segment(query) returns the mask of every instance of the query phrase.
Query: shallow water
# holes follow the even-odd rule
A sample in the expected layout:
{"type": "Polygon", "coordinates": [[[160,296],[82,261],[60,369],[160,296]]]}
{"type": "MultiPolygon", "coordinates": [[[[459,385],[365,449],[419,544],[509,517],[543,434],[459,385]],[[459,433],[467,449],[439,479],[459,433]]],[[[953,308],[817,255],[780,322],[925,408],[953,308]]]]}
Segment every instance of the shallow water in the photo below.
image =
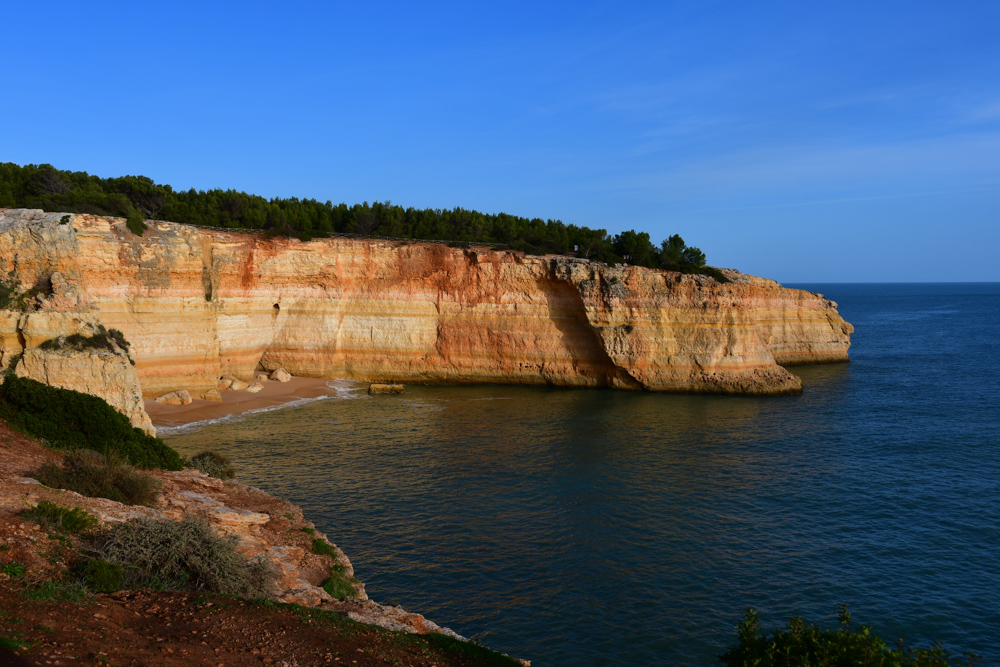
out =
{"type": "Polygon", "coordinates": [[[169,434],[166,440],[186,454],[208,447],[231,455],[245,481],[292,500],[348,554],[373,599],[397,602],[482,643],[542,665],[712,664],[734,638],[733,627],[746,607],[759,608],[768,626],[796,614],[832,625],[838,603],[849,603],[857,621],[875,625],[878,633],[924,645],[940,639],[953,651],[976,650],[989,664],[1000,660],[1000,284],[842,285],[807,286],[839,302],[842,315],[856,326],[850,364],[794,368],[806,387],[799,396],[772,398],[715,397],[504,387],[408,387],[406,395],[372,397],[342,389],[339,397],[169,434]]]}

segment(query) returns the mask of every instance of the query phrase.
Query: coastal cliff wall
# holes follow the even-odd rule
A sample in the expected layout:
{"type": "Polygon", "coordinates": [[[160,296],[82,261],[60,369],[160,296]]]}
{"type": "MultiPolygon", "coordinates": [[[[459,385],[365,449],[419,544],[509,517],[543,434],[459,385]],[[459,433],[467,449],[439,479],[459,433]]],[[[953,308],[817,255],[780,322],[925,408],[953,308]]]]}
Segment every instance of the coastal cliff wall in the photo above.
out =
{"type": "MultiPolygon", "coordinates": [[[[147,398],[184,388],[196,396],[214,387],[224,373],[250,380],[255,370],[283,367],[295,375],[419,383],[503,383],[744,394],[780,394],[800,390],[801,382],[778,364],[846,361],[852,327],[841,319],[834,303],[810,292],[784,288],[772,281],[727,271],[732,283],[718,284],[713,278],[624,266],[611,267],[567,257],[527,257],[515,252],[452,248],[437,244],[337,238],[309,241],[220,232],[153,220],[142,238],[129,232],[122,219],[9,210],[0,212],[0,269],[16,277],[23,287],[42,285],[39,312],[76,313],[123,332],[131,346],[138,382],[147,398]]],[[[5,358],[33,347],[16,322],[2,331],[5,358]]]]}

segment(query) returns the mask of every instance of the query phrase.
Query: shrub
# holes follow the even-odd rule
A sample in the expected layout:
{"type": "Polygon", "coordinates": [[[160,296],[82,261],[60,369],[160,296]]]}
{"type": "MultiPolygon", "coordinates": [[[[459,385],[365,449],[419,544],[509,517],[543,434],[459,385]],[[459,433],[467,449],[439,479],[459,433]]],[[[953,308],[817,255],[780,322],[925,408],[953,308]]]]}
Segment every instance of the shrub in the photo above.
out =
{"type": "Polygon", "coordinates": [[[100,593],[111,593],[122,589],[124,570],[123,566],[117,563],[113,563],[95,558],[88,558],[83,567],[83,576],[85,585],[92,591],[100,593]]]}
{"type": "Polygon", "coordinates": [[[180,521],[139,519],[115,526],[96,538],[93,557],[123,567],[122,584],[129,588],[149,588],[167,590],[197,589],[245,598],[267,597],[272,593],[276,572],[271,560],[261,557],[249,560],[236,552],[237,536],[218,536],[206,522],[187,519],[180,521]]]}
{"type": "Polygon", "coordinates": [[[335,560],[337,559],[338,554],[330,544],[321,538],[315,538],[312,543],[313,553],[319,555],[324,555],[329,556],[335,560]]]}
{"type": "Polygon", "coordinates": [[[26,599],[37,601],[82,601],[88,597],[86,589],[77,581],[65,581],[43,580],[30,587],[25,589],[22,593],[26,599]]]}
{"type": "Polygon", "coordinates": [[[69,508],[58,505],[47,500],[42,500],[33,508],[23,512],[21,516],[51,528],[73,534],[84,531],[97,524],[97,519],[81,508],[69,508]]]}
{"type": "Polygon", "coordinates": [[[329,574],[329,578],[323,583],[322,588],[335,599],[341,600],[347,597],[353,597],[357,594],[353,584],[356,580],[346,574],[346,567],[339,563],[334,565],[329,574]]]}
{"type": "Polygon", "coordinates": [[[947,667],[951,665],[978,665],[978,657],[967,653],[963,663],[954,658],[938,644],[929,649],[914,649],[906,647],[901,639],[892,649],[884,640],[872,634],[870,626],[853,627],[851,615],[845,606],[841,606],[838,616],[842,627],[836,630],[824,630],[799,618],[792,618],[785,629],[776,629],[769,635],[761,630],[757,611],[750,609],[737,627],[739,642],[720,657],[721,661],[732,667],[751,665],[762,667],[796,667],[802,665],[823,665],[831,667],[853,667],[857,665],[870,665],[882,667],[947,667]]]}
{"type": "Polygon", "coordinates": [[[128,214],[126,221],[126,225],[131,232],[137,236],[142,236],[144,232],[148,229],[144,217],[141,212],[133,211],[128,214]]]}
{"type": "Polygon", "coordinates": [[[115,351],[113,343],[117,345],[127,353],[130,347],[122,332],[116,329],[107,330],[103,325],[98,325],[98,331],[90,336],[85,336],[81,334],[74,334],[46,340],[38,345],[39,349],[47,350],[70,349],[81,351],[89,349],[104,349],[110,351],[115,351]]]}
{"type": "Polygon", "coordinates": [[[334,564],[330,571],[327,581],[322,585],[323,589],[337,600],[356,595],[356,591],[353,585],[357,580],[347,574],[346,566],[337,562],[338,556],[337,552],[329,543],[322,539],[316,537],[311,545],[314,554],[330,556],[334,560],[334,564]]]}
{"type": "Polygon", "coordinates": [[[142,505],[151,506],[155,500],[161,483],[155,478],[136,470],[113,450],[106,455],[88,450],[78,450],[67,455],[62,466],[47,462],[32,475],[46,486],[74,491],[88,497],[100,497],[131,505],[142,505]]]}
{"type": "Polygon", "coordinates": [[[210,451],[203,451],[190,459],[189,465],[208,475],[223,480],[235,478],[235,470],[230,461],[226,456],[210,451]]]}
{"type": "Polygon", "coordinates": [[[0,567],[0,571],[1,571],[12,579],[19,579],[23,577],[25,573],[25,565],[15,562],[9,562],[0,567]]]}
{"type": "Polygon", "coordinates": [[[0,415],[12,425],[36,437],[44,439],[50,446],[66,449],[90,449],[101,453],[116,452],[129,462],[141,468],[160,468],[179,471],[182,467],[182,460],[179,454],[160,440],[131,425],[127,418],[98,397],[70,390],[52,387],[30,379],[9,375],[0,387],[0,415]]]}

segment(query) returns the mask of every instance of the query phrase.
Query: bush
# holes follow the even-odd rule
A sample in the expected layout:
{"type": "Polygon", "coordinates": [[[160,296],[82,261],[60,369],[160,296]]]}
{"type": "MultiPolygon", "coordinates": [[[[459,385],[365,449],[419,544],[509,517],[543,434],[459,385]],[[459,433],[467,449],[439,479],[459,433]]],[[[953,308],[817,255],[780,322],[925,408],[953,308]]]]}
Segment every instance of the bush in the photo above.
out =
{"type": "Polygon", "coordinates": [[[58,505],[47,500],[42,500],[33,508],[23,512],[21,516],[53,529],[73,534],[87,530],[97,523],[97,519],[81,508],[69,508],[58,505]]]}
{"type": "Polygon", "coordinates": [[[137,471],[119,455],[113,451],[105,455],[88,450],[79,450],[66,455],[62,466],[47,462],[32,475],[46,486],[74,491],[84,496],[105,498],[126,504],[151,506],[155,500],[161,483],[155,478],[137,471]]]}
{"type": "Polygon", "coordinates": [[[111,593],[122,589],[124,570],[122,565],[94,558],[88,558],[83,567],[83,576],[85,585],[92,591],[100,593],[111,593]]]}
{"type": "Polygon", "coordinates": [[[189,462],[190,466],[208,475],[222,480],[233,479],[236,473],[229,459],[223,455],[210,451],[204,451],[191,458],[189,462]]]}
{"type": "Polygon", "coordinates": [[[126,226],[131,232],[137,236],[142,236],[144,232],[148,229],[144,217],[141,212],[133,211],[126,218],[126,226]]]}
{"type": "Polygon", "coordinates": [[[48,350],[71,349],[79,351],[90,349],[103,349],[114,352],[114,343],[127,353],[130,347],[122,332],[116,329],[107,330],[103,325],[99,325],[97,333],[90,336],[85,336],[81,334],[73,334],[47,340],[38,345],[39,349],[48,350]]]}
{"type": "Polygon", "coordinates": [[[272,592],[277,571],[271,561],[261,556],[250,561],[235,551],[239,539],[232,535],[218,536],[206,522],[187,519],[180,521],[139,519],[115,526],[97,537],[92,557],[123,567],[122,586],[129,588],[150,588],[160,590],[194,589],[246,598],[269,597],[272,592]]]}
{"type": "Polygon", "coordinates": [[[331,570],[329,574],[329,578],[323,583],[322,588],[335,599],[341,600],[347,597],[353,597],[357,594],[353,584],[356,580],[346,574],[346,567],[338,562],[331,570]]]}
{"type": "Polygon", "coordinates": [[[333,597],[338,600],[356,595],[356,591],[353,585],[357,580],[347,574],[346,566],[337,561],[338,555],[335,549],[323,539],[315,538],[312,544],[313,554],[329,556],[335,561],[327,580],[321,587],[333,597]]]}
{"type": "Polygon", "coordinates": [[[335,560],[337,559],[338,554],[330,544],[321,538],[315,538],[312,544],[313,553],[319,555],[324,555],[329,556],[335,560]]]}
{"type": "Polygon", "coordinates": [[[901,640],[891,649],[883,639],[871,634],[871,626],[853,627],[851,615],[845,606],[841,606],[838,616],[842,627],[836,630],[824,630],[799,618],[791,618],[786,629],[775,629],[769,636],[761,630],[757,611],[750,609],[737,627],[739,644],[730,648],[720,659],[731,667],[743,667],[747,665],[762,667],[795,667],[807,665],[822,665],[832,667],[853,667],[857,665],[869,665],[883,667],[942,667],[979,664],[978,657],[967,653],[963,662],[955,659],[938,644],[929,649],[914,649],[906,647],[901,640]]]}
{"type": "Polygon", "coordinates": [[[74,391],[52,387],[33,380],[9,375],[0,387],[0,415],[12,425],[47,442],[52,447],[67,449],[88,449],[103,453],[116,452],[129,462],[141,468],[161,468],[169,470],[181,470],[182,460],[179,454],[160,440],[131,425],[127,418],[98,397],[74,391]]]}

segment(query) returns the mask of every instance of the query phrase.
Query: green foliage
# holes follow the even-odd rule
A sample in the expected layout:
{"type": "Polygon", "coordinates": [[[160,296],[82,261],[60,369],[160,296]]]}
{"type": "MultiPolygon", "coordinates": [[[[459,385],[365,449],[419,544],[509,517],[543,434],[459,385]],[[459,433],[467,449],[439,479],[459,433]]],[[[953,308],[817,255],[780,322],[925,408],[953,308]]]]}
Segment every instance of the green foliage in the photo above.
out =
{"type": "Polygon", "coordinates": [[[14,278],[7,278],[5,279],[0,279],[0,309],[8,309],[13,305],[19,291],[20,285],[14,278]]]}
{"type": "Polygon", "coordinates": [[[90,336],[85,336],[81,334],[74,334],[46,340],[38,345],[39,349],[50,350],[70,349],[80,351],[91,349],[103,349],[114,352],[116,345],[127,353],[130,347],[122,332],[116,329],[107,330],[103,325],[99,325],[97,333],[90,336]]]}
{"type": "Polygon", "coordinates": [[[84,600],[89,596],[86,590],[80,583],[73,581],[44,580],[36,583],[22,591],[23,596],[28,600],[37,601],[46,601],[50,602],[67,601],[79,602],[84,600]]]}
{"type": "Polygon", "coordinates": [[[24,512],[20,515],[52,529],[64,531],[71,534],[79,533],[96,525],[97,519],[81,508],[70,508],[61,506],[46,500],[41,500],[35,507],[24,512]]]}
{"type": "Polygon", "coordinates": [[[346,574],[346,567],[341,564],[336,563],[329,573],[329,578],[323,583],[322,588],[335,599],[341,600],[347,597],[353,597],[357,594],[353,584],[356,580],[346,574]]]}
{"type": "Polygon", "coordinates": [[[74,491],[84,496],[105,498],[126,504],[152,506],[161,485],[159,480],[136,470],[114,451],[110,451],[106,454],[80,449],[66,455],[62,466],[51,463],[45,464],[33,473],[34,477],[46,486],[74,491]]]}
{"type": "Polygon", "coordinates": [[[191,458],[189,462],[189,465],[206,474],[213,477],[224,480],[235,478],[235,469],[228,458],[223,455],[210,451],[203,451],[191,458]]]}
{"type": "Polygon", "coordinates": [[[792,618],[785,629],[776,629],[769,635],[760,629],[760,622],[756,610],[748,610],[737,628],[739,642],[719,658],[730,667],[797,667],[804,666],[853,667],[857,665],[868,665],[874,667],[943,667],[980,664],[976,655],[968,653],[961,662],[938,644],[928,649],[915,649],[905,646],[902,640],[892,647],[871,632],[871,626],[854,626],[850,613],[845,606],[841,606],[838,616],[842,627],[835,630],[824,630],[799,618],[792,618]]]}
{"type": "Polygon", "coordinates": [[[100,593],[111,593],[123,589],[124,569],[123,565],[95,558],[88,558],[83,566],[83,577],[85,585],[92,591],[100,593]]]}
{"type": "Polygon", "coordinates": [[[23,577],[25,573],[25,565],[15,562],[9,562],[0,566],[0,571],[1,571],[12,579],[19,579],[23,577]]]}
{"type": "Polygon", "coordinates": [[[29,644],[26,644],[9,637],[0,636],[0,651],[18,651],[29,647],[29,644]]]}
{"type": "Polygon", "coordinates": [[[319,555],[325,555],[337,560],[338,554],[330,544],[321,538],[315,538],[312,544],[313,553],[319,555]]]}
{"type": "Polygon", "coordinates": [[[12,425],[34,436],[45,440],[50,446],[67,449],[89,449],[102,453],[115,452],[132,464],[142,468],[161,468],[169,470],[179,470],[183,467],[180,455],[161,440],[133,427],[127,418],[98,397],[70,390],[52,387],[30,379],[9,375],[0,387],[0,415],[12,425]]]}
{"type": "Polygon", "coordinates": [[[139,519],[115,526],[98,536],[95,542],[93,557],[123,567],[121,585],[127,588],[149,588],[161,590],[176,590],[193,589],[246,598],[268,597],[272,592],[276,571],[271,561],[261,556],[250,561],[235,551],[239,540],[235,535],[219,536],[206,522],[187,519],[180,521],[139,519]]]}
{"type": "Polygon", "coordinates": [[[612,237],[605,230],[581,227],[556,220],[515,216],[503,213],[489,214],[463,209],[419,209],[378,202],[349,205],[298,198],[265,198],[233,190],[179,191],[140,175],[105,179],[82,172],[61,171],[47,164],[21,166],[11,163],[0,163],[0,205],[124,217],[131,232],[141,235],[146,228],[144,219],[161,219],[196,225],[264,231],[267,235],[306,239],[326,237],[333,233],[449,241],[453,247],[468,248],[472,242],[534,254],[571,253],[577,245],[579,256],[613,264],[625,261],[630,264],[693,273],[707,273],[704,254],[696,248],[676,247],[675,236],[663,242],[672,249],[668,259],[650,242],[649,235],[631,230],[612,237]]]}
{"type": "Polygon", "coordinates": [[[148,228],[141,213],[137,212],[131,212],[126,218],[126,226],[132,233],[138,236],[142,236],[143,234],[148,228]]]}

